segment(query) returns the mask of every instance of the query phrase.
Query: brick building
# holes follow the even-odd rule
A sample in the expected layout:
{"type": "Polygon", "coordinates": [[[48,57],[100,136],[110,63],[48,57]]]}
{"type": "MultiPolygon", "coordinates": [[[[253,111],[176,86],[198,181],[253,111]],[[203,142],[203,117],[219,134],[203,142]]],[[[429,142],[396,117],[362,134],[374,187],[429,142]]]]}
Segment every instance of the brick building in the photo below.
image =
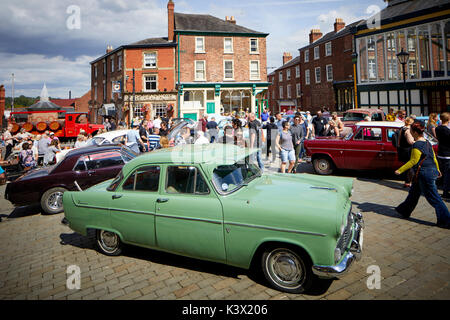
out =
{"type": "Polygon", "coordinates": [[[5,108],[5,89],[4,85],[0,85],[0,128],[3,127],[3,119],[5,108]]]}
{"type": "Polygon", "coordinates": [[[269,86],[268,94],[269,106],[273,114],[277,112],[285,112],[289,110],[296,110],[297,108],[302,106],[301,99],[302,95],[301,86],[301,80],[300,57],[298,56],[293,59],[291,53],[284,52],[283,57],[283,65],[268,76],[269,86]]]}
{"type": "Polygon", "coordinates": [[[326,107],[333,111],[343,111],[355,107],[354,98],[354,64],[352,59],[353,49],[353,36],[352,32],[359,21],[346,26],[342,19],[336,18],[334,25],[334,30],[324,35],[319,30],[315,29],[311,30],[309,37],[310,43],[309,45],[299,49],[300,57],[300,63],[302,75],[301,79],[302,101],[302,105],[305,110],[309,110],[315,112],[324,107],[326,107]]]}
{"type": "Polygon", "coordinates": [[[268,88],[266,67],[266,38],[268,34],[251,30],[236,24],[234,17],[228,17],[224,20],[208,15],[174,13],[174,2],[168,1],[168,38],[173,40],[178,44],[177,51],[177,70],[176,81],[178,85],[179,99],[179,116],[197,119],[204,114],[230,113],[245,110],[259,112],[263,105],[267,105],[266,93],[268,88]]]}
{"type": "Polygon", "coordinates": [[[413,0],[386,0],[387,6],[378,15],[358,24],[355,33],[355,50],[358,57],[358,104],[363,107],[383,108],[386,112],[390,108],[403,108],[410,114],[425,115],[450,111],[450,4],[448,0],[435,0],[431,1],[413,0]],[[399,62],[397,56],[402,50],[409,54],[409,59],[405,67],[406,75],[404,84],[404,79],[402,66],[399,62]],[[376,20],[378,24],[371,25],[376,20]]]}
{"type": "Polygon", "coordinates": [[[165,38],[150,38],[127,45],[123,45],[116,49],[108,46],[106,54],[91,62],[91,97],[89,104],[91,111],[91,123],[103,123],[103,117],[112,117],[130,123],[132,119],[138,117],[153,118],[158,115],[166,117],[169,107],[176,111],[177,93],[175,86],[175,53],[176,43],[165,38]]]}

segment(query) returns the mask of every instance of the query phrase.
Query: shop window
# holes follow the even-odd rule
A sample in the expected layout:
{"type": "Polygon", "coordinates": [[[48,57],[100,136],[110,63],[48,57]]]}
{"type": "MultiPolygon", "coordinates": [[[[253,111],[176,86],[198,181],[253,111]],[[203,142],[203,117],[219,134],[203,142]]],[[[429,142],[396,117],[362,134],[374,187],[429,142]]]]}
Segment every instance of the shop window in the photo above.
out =
{"type": "Polygon", "coordinates": [[[433,67],[434,77],[441,77],[445,76],[445,69],[444,71],[445,63],[445,57],[443,53],[443,46],[442,29],[440,23],[432,23],[431,26],[432,59],[433,59],[432,65],[433,67]]]}
{"type": "Polygon", "coordinates": [[[409,56],[408,66],[409,70],[409,78],[412,79],[417,79],[419,78],[417,59],[418,59],[417,55],[417,51],[416,49],[417,45],[416,28],[412,28],[405,31],[407,35],[407,41],[408,45],[407,45],[409,56]]]}
{"type": "Polygon", "coordinates": [[[420,60],[419,67],[420,65],[420,70],[421,78],[431,78],[432,74],[431,72],[430,59],[429,35],[428,29],[428,25],[418,27],[418,45],[420,60]]]}

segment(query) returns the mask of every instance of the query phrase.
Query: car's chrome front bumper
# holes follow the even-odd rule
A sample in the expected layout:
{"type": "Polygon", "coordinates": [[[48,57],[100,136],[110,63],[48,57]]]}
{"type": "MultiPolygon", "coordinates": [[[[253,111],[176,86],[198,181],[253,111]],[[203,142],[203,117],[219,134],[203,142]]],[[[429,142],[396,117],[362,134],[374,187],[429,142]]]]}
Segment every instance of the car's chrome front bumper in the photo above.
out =
{"type": "Polygon", "coordinates": [[[351,241],[351,245],[349,249],[347,249],[346,253],[340,263],[336,265],[328,266],[318,265],[314,265],[312,268],[314,274],[322,278],[338,278],[344,274],[348,271],[352,263],[356,260],[360,260],[362,253],[363,235],[364,223],[363,218],[361,213],[352,213],[355,227],[354,228],[353,238],[351,241]]]}

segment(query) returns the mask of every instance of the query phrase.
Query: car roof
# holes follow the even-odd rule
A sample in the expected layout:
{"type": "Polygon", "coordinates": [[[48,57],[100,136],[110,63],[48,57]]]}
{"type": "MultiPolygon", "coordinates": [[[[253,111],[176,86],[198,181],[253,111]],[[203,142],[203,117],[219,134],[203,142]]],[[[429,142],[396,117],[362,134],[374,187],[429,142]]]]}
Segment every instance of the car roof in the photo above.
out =
{"type": "Polygon", "coordinates": [[[182,145],[171,148],[162,149],[141,155],[124,166],[124,174],[137,166],[155,163],[155,164],[170,163],[191,165],[196,164],[220,165],[233,164],[258,150],[255,149],[243,148],[230,144],[222,144],[217,143],[213,144],[197,145],[192,144],[182,145]]]}
{"type": "Polygon", "coordinates": [[[93,138],[104,138],[110,140],[114,139],[116,137],[127,134],[130,130],[130,129],[126,130],[117,130],[111,131],[94,136],[93,138]]]}
{"type": "Polygon", "coordinates": [[[362,121],[364,122],[359,122],[354,125],[359,126],[365,127],[368,126],[372,127],[376,126],[377,127],[383,127],[402,128],[405,124],[402,122],[382,121],[362,121]]]}
{"type": "Polygon", "coordinates": [[[95,152],[107,151],[113,149],[119,149],[123,148],[123,146],[118,144],[114,145],[115,144],[108,144],[110,145],[96,146],[91,146],[74,149],[69,151],[65,157],[66,159],[70,157],[77,156],[90,153],[95,152]]]}
{"type": "Polygon", "coordinates": [[[377,113],[381,113],[384,111],[379,109],[361,108],[357,108],[359,109],[353,109],[347,110],[344,112],[359,113],[372,113],[370,114],[377,113]]]}

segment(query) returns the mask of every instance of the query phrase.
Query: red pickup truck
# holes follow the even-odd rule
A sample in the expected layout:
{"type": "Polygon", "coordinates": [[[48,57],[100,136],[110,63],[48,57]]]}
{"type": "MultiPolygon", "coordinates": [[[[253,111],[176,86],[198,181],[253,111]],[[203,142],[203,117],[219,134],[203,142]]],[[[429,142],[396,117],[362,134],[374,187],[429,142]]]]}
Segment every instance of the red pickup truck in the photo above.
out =
{"type": "MultiPolygon", "coordinates": [[[[307,156],[311,159],[315,173],[323,175],[330,175],[337,169],[368,170],[389,170],[393,172],[402,166],[402,163],[398,161],[397,151],[392,142],[392,136],[405,124],[396,122],[362,122],[356,123],[353,131],[349,133],[344,137],[322,137],[312,140],[305,140],[304,144],[307,156]]],[[[438,145],[437,140],[426,134],[424,136],[431,142],[436,153],[438,145]]]]}

